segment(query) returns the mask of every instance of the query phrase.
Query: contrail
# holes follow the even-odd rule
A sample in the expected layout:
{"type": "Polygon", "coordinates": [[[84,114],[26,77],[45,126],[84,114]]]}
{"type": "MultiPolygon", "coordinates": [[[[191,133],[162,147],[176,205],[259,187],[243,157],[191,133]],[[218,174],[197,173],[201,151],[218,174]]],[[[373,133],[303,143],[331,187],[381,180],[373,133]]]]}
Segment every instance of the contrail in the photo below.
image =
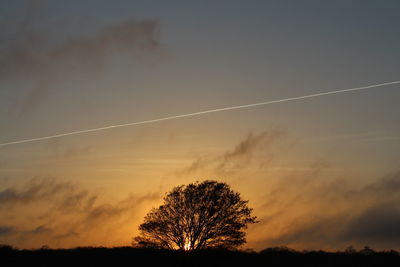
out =
{"type": "Polygon", "coordinates": [[[312,94],[269,101],[235,106],[214,109],[190,113],[159,118],[155,119],[141,121],[129,123],[113,125],[102,127],[82,130],[40,137],[28,139],[13,141],[4,143],[0,143],[0,146],[5,146],[24,143],[44,140],[62,137],[66,136],[86,133],[99,131],[122,127],[153,123],[181,118],[201,115],[211,113],[233,110],[238,109],[247,108],[278,103],[291,101],[322,96],[347,92],[364,90],[372,88],[380,87],[388,85],[399,84],[400,80],[396,81],[382,83],[359,87],[326,92],[312,94]]]}

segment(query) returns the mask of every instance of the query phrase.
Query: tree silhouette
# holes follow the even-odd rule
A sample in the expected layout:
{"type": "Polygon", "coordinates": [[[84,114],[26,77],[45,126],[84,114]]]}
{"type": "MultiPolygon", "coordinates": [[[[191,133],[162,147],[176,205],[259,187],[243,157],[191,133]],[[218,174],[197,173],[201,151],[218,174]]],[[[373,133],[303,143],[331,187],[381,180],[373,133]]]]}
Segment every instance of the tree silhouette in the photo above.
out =
{"type": "Polygon", "coordinates": [[[223,248],[230,249],[238,247],[246,242],[244,229],[251,223],[256,223],[256,217],[251,215],[252,209],[247,206],[248,201],[242,200],[239,193],[232,191],[226,183],[220,183],[216,181],[205,181],[200,183],[193,183],[176,187],[164,197],[164,203],[157,208],[154,208],[145,216],[144,221],[139,227],[140,235],[134,238],[134,245],[142,247],[189,250],[198,250],[210,248],[223,248]]]}

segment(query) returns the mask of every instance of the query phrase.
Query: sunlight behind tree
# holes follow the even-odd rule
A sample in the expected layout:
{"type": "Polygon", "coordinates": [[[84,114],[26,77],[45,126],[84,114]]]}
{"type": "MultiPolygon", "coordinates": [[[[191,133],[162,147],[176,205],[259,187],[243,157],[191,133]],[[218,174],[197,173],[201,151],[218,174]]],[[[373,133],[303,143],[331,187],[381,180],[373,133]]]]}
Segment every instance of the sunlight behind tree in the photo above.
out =
{"type": "Polygon", "coordinates": [[[176,187],[164,197],[164,202],[160,207],[152,209],[146,216],[143,223],[139,227],[140,235],[134,238],[134,246],[143,247],[188,250],[198,250],[212,248],[219,248],[232,249],[238,247],[246,242],[244,230],[248,224],[256,223],[256,217],[251,215],[252,209],[248,207],[248,201],[242,200],[239,193],[232,191],[226,183],[220,183],[216,181],[205,181],[200,183],[194,183],[184,186],[180,186],[176,187]]]}

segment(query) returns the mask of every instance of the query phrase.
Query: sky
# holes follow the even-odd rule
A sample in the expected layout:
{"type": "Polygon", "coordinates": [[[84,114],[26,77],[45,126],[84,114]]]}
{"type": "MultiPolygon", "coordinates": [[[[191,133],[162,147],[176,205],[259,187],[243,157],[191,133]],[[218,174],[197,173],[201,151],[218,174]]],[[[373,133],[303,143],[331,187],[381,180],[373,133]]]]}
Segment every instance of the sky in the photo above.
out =
{"type": "MultiPolygon", "coordinates": [[[[147,212],[161,204],[163,195],[175,186],[208,179],[226,182],[248,200],[260,222],[247,228],[247,248],[259,249],[282,245],[297,249],[344,250],[349,244],[359,249],[366,245],[376,249],[400,249],[400,123],[400,85],[394,84],[372,89],[196,116],[0,147],[0,244],[9,244],[20,248],[94,246],[129,246],[147,212]]],[[[43,1],[0,1],[0,144],[9,142],[106,126],[154,119],[212,109],[301,96],[400,80],[399,1],[256,1],[102,1],[43,1]]]]}

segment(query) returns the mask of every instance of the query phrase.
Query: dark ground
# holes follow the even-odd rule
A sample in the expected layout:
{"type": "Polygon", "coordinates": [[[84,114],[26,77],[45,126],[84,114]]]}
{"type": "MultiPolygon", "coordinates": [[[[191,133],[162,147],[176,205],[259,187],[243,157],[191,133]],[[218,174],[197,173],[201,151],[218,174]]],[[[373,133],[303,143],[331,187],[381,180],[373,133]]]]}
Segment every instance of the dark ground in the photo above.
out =
{"type": "Polygon", "coordinates": [[[400,266],[400,256],[398,252],[394,251],[388,251],[376,252],[369,249],[364,249],[360,251],[335,252],[309,251],[299,252],[284,248],[270,248],[258,253],[252,252],[217,250],[212,250],[193,252],[159,250],[143,249],[128,247],[104,248],[99,247],[95,248],[90,247],[70,249],[49,249],[45,248],[37,250],[20,250],[14,249],[8,246],[4,246],[0,248],[0,266],[73,266],[71,267],[83,266],[87,267],[94,266],[173,266],[281,266],[374,266],[400,266]]]}

